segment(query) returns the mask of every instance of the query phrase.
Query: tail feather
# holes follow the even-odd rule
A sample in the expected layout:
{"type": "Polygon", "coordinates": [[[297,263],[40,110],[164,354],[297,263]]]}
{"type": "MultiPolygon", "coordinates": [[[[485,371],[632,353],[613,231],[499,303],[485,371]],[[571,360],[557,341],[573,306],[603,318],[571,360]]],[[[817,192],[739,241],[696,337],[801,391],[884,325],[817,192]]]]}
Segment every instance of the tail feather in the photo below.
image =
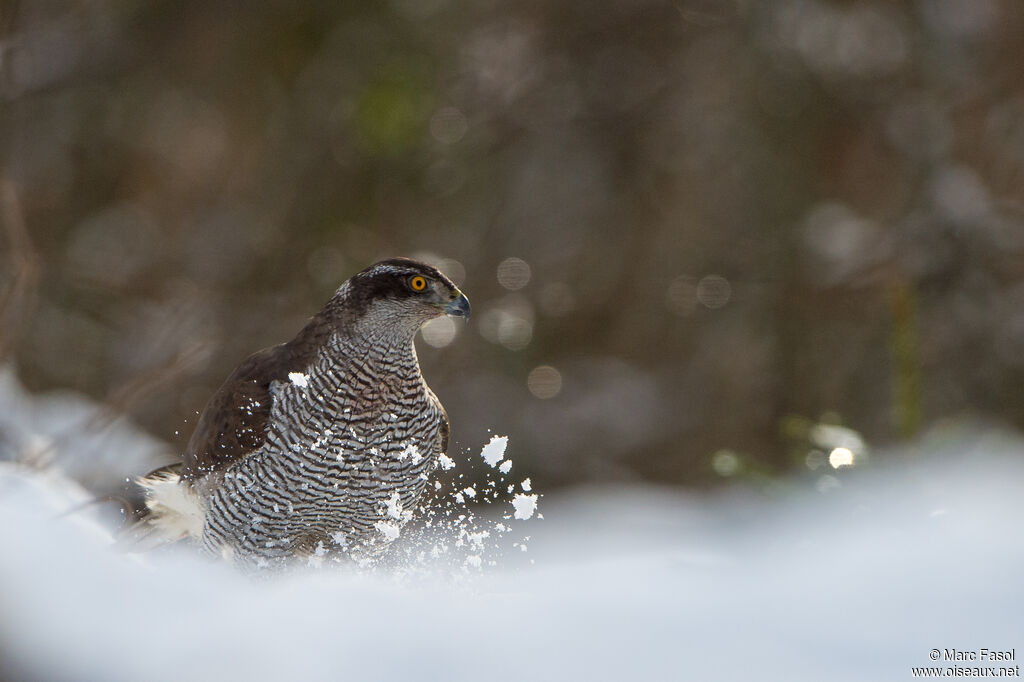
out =
{"type": "Polygon", "coordinates": [[[132,551],[147,550],[189,538],[201,538],[205,513],[198,497],[189,485],[181,481],[181,463],[165,466],[137,479],[136,483],[143,490],[145,507],[139,510],[136,520],[127,527],[122,535],[123,543],[132,551]]]}

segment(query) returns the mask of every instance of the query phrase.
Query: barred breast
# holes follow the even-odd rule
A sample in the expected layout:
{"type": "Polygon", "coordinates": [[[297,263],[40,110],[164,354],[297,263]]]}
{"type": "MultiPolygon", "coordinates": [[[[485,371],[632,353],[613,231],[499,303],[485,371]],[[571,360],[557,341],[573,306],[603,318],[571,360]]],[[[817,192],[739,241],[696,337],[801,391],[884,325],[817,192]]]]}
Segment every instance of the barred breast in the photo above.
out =
{"type": "Polygon", "coordinates": [[[394,539],[416,505],[447,439],[448,423],[443,408],[423,380],[411,338],[381,339],[357,348],[336,333],[330,337],[305,373],[292,373],[289,379],[271,382],[272,407],[262,448],[199,483],[209,492],[201,545],[208,553],[230,556],[235,562],[262,564],[286,561],[291,556],[343,552],[360,562],[374,559],[394,539]]]}

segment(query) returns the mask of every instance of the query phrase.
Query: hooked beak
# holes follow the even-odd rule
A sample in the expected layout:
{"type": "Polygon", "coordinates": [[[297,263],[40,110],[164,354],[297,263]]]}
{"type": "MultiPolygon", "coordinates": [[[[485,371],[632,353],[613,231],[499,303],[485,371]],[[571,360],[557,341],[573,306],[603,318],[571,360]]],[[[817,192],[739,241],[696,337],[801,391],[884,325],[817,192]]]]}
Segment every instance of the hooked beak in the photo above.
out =
{"type": "Polygon", "coordinates": [[[446,314],[457,317],[463,317],[468,321],[470,317],[471,307],[468,298],[462,292],[457,290],[457,297],[449,302],[444,309],[446,314]]]}

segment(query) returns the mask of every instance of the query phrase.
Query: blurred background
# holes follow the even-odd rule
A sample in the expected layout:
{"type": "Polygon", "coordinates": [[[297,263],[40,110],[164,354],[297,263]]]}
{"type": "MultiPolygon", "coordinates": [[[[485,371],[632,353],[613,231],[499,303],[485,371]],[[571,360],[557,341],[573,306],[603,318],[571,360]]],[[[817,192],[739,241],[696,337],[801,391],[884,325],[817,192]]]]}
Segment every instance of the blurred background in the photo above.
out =
{"type": "MultiPolygon", "coordinates": [[[[434,261],[461,285],[474,304],[471,324],[433,323],[418,343],[424,374],[452,416],[454,450],[478,450],[492,432],[510,435],[509,455],[541,491],[579,482],[653,482],[706,488],[724,480],[764,481],[825,471],[947,419],[975,416],[1024,428],[1024,6],[1019,0],[526,0],[235,3],[6,0],[0,9],[0,355],[28,395],[83,396],[106,405],[102,413],[62,424],[65,436],[87,432],[115,465],[85,482],[96,492],[179,454],[206,399],[240,360],[254,350],[288,340],[347,277],[378,259],[402,254],[434,261]],[[146,461],[118,460],[116,444],[102,442],[104,428],[126,419],[153,443],[146,461]]],[[[22,458],[27,446],[0,428],[0,458],[22,458]]]]}

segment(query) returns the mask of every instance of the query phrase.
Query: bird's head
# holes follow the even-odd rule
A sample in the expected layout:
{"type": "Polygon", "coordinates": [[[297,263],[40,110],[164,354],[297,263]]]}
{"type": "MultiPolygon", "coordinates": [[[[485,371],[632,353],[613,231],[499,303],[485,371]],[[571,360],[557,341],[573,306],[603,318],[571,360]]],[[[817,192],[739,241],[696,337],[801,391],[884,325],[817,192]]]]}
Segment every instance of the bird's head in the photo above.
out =
{"type": "Polygon", "coordinates": [[[353,276],[338,292],[346,299],[346,307],[359,325],[369,321],[376,329],[415,333],[423,323],[433,318],[446,315],[470,318],[470,305],[468,299],[448,277],[430,265],[406,258],[395,258],[376,263],[353,276]]]}

